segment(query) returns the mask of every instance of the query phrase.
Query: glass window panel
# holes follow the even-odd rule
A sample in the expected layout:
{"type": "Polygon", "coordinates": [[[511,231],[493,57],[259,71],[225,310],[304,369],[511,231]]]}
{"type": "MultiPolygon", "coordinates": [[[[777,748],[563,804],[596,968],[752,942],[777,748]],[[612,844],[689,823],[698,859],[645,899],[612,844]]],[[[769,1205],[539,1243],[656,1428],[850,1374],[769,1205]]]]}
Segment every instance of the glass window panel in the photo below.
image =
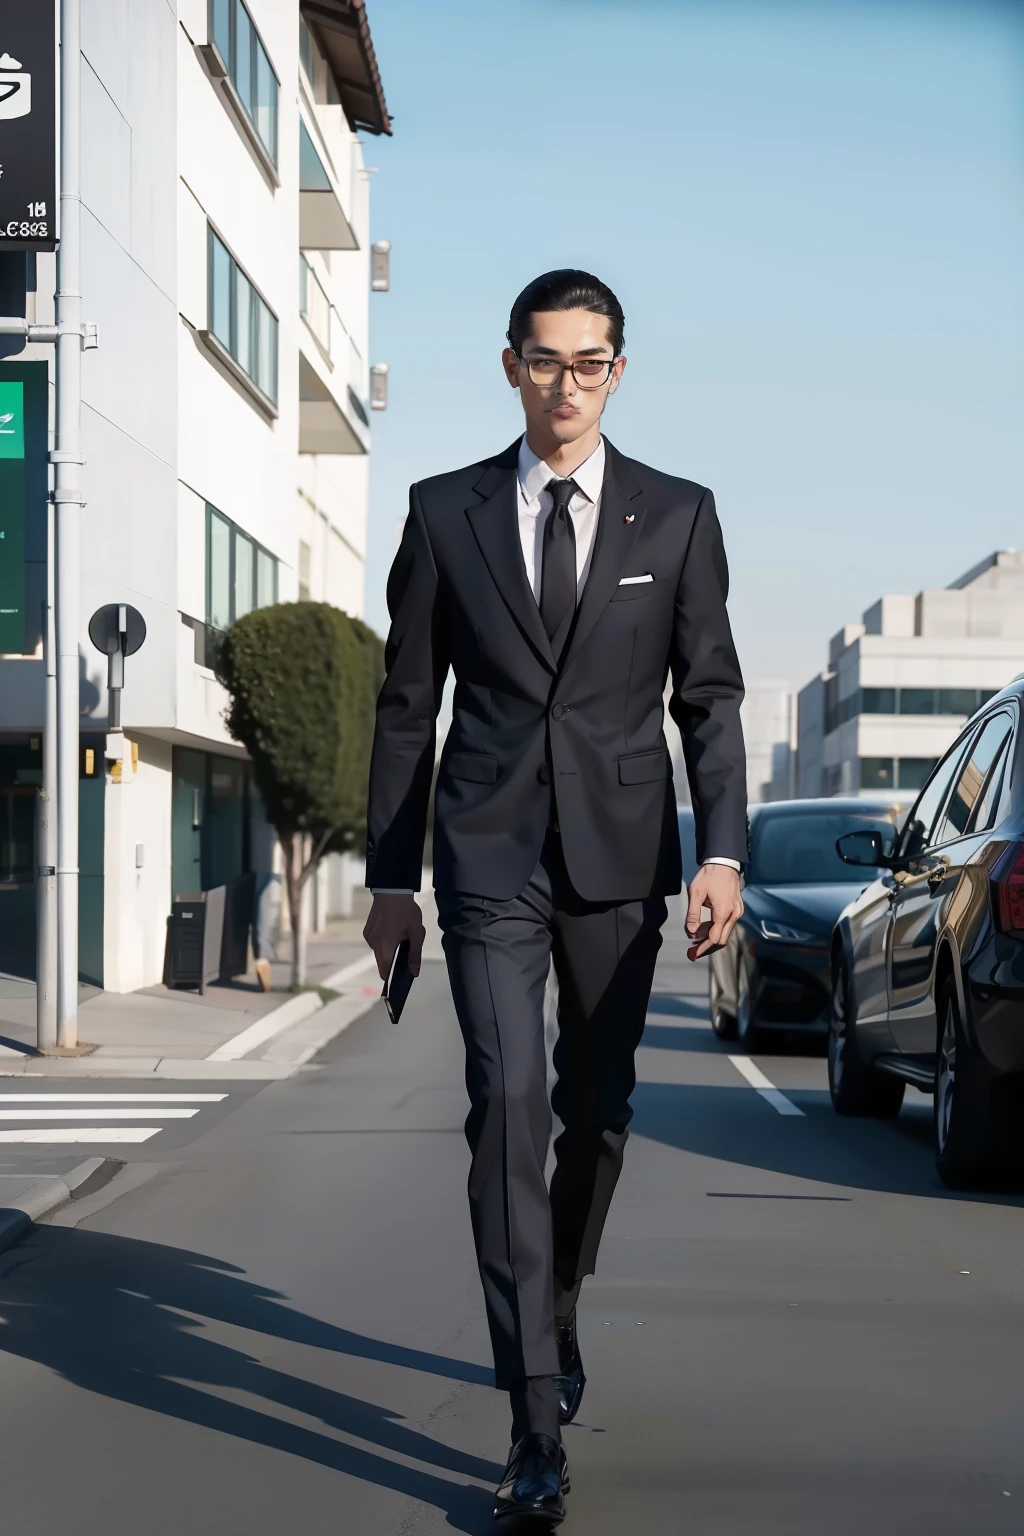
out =
{"type": "Polygon", "coordinates": [[[311,136],[304,122],[300,117],[299,125],[300,147],[300,191],[332,191],[331,182],[311,136]]]}
{"type": "Polygon", "coordinates": [[[844,863],[836,849],[836,840],[852,831],[879,830],[886,846],[891,848],[895,838],[892,818],[880,810],[874,812],[866,805],[863,813],[811,809],[796,811],[768,810],[751,818],[751,854],[748,883],[763,885],[835,883],[863,884],[872,877],[865,869],[844,863]]]}
{"type": "Polygon", "coordinates": [[[266,551],[260,548],[257,552],[257,570],[256,607],[263,607],[273,604],[276,600],[276,559],[266,551]]]}
{"type": "Polygon", "coordinates": [[[989,773],[1010,732],[1011,726],[1009,718],[1003,714],[998,714],[986,722],[977,736],[957,781],[938,831],[931,841],[941,844],[955,840],[967,832],[972,813],[986,785],[989,773]]]}
{"type": "Polygon", "coordinates": [[[230,74],[232,68],[230,38],[230,26],[231,0],[212,0],[212,38],[230,74]]]}
{"type": "Polygon", "coordinates": [[[231,311],[232,259],[224,246],[211,229],[210,234],[210,263],[209,326],[212,333],[227,348],[231,351],[231,311]]]}
{"type": "Polygon", "coordinates": [[[210,507],[208,510],[207,622],[216,629],[226,630],[231,622],[231,525],[210,507]]]}
{"type": "Polygon", "coordinates": [[[254,377],[253,340],[254,316],[252,312],[254,297],[252,286],[236,266],[236,335],[234,355],[239,364],[250,377],[254,377]]]}
{"type": "Polygon", "coordinates": [[[253,87],[255,33],[248,13],[239,0],[236,10],[235,66],[233,78],[237,92],[251,118],[254,112],[253,87]]]}
{"type": "Polygon", "coordinates": [[[860,788],[867,789],[891,790],[894,786],[894,760],[890,757],[865,757],[860,759],[860,788]]]}
{"type": "Polygon", "coordinates": [[[936,688],[901,688],[900,693],[899,713],[906,715],[915,715],[934,714],[936,710],[936,688]]]}
{"type": "Polygon", "coordinates": [[[300,17],[300,61],[310,83],[314,84],[314,54],[312,37],[308,26],[304,18],[300,17]]]}
{"type": "Polygon", "coordinates": [[[260,369],[258,381],[259,386],[267,397],[276,403],[277,395],[277,321],[265,304],[259,301],[259,355],[260,369]]]}
{"type": "Polygon", "coordinates": [[[277,82],[262,44],[256,38],[255,42],[256,58],[256,84],[255,125],[262,142],[276,164],[277,155],[277,82]]]}
{"type": "Polygon", "coordinates": [[[939,689],[939,705],[938,712],[942,714],[957,715],[967,717],[973,714],[978,706],[978,690],[972,689],[939,689]]]}
{"type": "Polygon", "coordinates": [[[254,605],[255,561],[255,547],[249,538],[236,528],[235,533],[235,549],[234,616],[236,620],[253,609],[254,605]]]}
{"type": "Polygon", "coordinates": [[[896,714],[896,688],[881,688],[875,687],[862,689],[862,708],[864,713],[875,714],[896,714]]]}
{"type": "Polygon", "coordinates": [[[940,762],[909,816],[902,832],[898,851],[902,857],[912,858],[922,851],[928,844],[932,827],[939,812],[942,808],[949,788],[966,747],[966,738],[961,738],[940,762]]]}
{"type": "Polygon", "coordinates": [[[934,757],[900,757],[898,764],[898,789],[918,791],[924,786],[937,761],[934,757]]]}
{"type": "Polygon", "coordinates": [[[973,831],[986,831],[996,826],[1000,818],[999,814],[1003,788],[1006,781],[1006,765],[1009,760],[1012,740],[1012,734],[1008,734],[997,759],[990,772],[977,809],[973,831]]]}

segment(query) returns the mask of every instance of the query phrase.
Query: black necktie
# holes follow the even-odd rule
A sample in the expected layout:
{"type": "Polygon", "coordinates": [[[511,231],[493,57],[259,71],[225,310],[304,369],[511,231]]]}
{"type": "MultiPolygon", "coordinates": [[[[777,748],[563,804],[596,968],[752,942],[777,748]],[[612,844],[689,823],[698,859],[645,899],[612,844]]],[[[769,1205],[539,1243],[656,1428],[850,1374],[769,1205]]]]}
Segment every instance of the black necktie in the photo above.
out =
{"type": "Polygon", "coordinates": [[[569,512],[569,504],[578,487],[572,478],[551,481],[548,487],[552,495],[553,505],[544,530],[540,598],[540,611],[546,632],[552,644],[575,611],[577,588],[575,532],[569,512]]]}

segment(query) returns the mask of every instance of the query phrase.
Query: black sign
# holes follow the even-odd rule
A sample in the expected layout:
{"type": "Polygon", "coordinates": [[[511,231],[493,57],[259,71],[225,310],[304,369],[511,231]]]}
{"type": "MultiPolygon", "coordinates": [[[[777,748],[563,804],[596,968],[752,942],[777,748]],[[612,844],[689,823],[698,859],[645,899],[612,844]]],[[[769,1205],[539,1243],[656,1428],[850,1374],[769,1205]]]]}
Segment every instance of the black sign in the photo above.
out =
{"type": "Polygon", "coordinates": [[[0,0],[0,250],[49,251],[56,249],[58,229],[57,139],[58,61],[56,6],[53,0],[0,0]]]}

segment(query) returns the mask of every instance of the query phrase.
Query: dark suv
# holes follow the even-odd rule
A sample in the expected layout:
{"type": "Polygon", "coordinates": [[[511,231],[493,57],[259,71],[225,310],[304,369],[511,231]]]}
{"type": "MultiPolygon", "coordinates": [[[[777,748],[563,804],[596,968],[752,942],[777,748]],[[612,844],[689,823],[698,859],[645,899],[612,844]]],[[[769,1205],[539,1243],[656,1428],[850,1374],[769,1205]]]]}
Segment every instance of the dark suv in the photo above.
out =
{"type": "Polygon", "coordinates": [[[857,831],[838,839],[837,850],[848,863],[883,871],[841,914],[832,939],[831,962],[833,997],[829,1041],[829,1082],[833,1105],[840,1114],[886,1117],[898,1114],[907,1083],[934,1095],[934,1137],[938,1173],[953,1188],[1021,1178],[1024,1111],[1024,736],[1021,729],[1024,673],[971,720],[934,770],[896,839],[876,831],[857,831]]]}

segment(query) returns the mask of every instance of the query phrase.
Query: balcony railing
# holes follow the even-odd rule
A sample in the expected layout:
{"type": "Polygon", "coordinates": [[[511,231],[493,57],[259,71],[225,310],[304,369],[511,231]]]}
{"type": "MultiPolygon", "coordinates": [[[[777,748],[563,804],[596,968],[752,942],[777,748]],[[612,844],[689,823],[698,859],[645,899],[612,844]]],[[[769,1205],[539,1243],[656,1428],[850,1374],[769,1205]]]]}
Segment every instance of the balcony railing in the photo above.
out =
{"type": "Polygon", "coordinates": [[[300,312],[333,367],[332,350],[332,305],[315,272],[304,256],[300,252],[300,312]]]}

